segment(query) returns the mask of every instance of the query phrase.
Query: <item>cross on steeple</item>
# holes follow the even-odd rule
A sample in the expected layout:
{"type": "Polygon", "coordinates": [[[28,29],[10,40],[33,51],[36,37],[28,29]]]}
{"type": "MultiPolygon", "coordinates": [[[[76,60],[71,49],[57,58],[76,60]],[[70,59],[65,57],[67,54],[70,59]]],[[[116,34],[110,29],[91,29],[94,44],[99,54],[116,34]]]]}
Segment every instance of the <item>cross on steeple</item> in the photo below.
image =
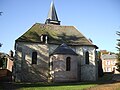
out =
{"type": "Polygon", "coordinates": [[[46,20],[45,24],[51,24],[60,25],[60,21],[58,19],[56,11],[54,4],[54,2],[52,0],[49,12],[46,20]]]}

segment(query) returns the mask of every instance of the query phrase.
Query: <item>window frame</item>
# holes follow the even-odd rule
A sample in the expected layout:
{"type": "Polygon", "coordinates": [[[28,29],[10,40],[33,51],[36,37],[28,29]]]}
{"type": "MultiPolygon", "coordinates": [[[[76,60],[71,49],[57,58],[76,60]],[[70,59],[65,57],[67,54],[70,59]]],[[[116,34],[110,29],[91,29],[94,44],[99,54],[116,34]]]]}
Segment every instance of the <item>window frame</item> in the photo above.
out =
{"type": "Polygon", "coordinates": [[[89,52],[87,50],[85,53],[85,64],[89,64],[89,52]]]}
{"type": "Polygon", "coordinates": [[[32,64],[37,64],[37,52],[35,51],[33,52],[32,53],[32,64]]]}
{"type": "Polygon", "coordinates": [[[106,60],[106,65],[110,65],[111,63],[111,61],[110,60],[106,60]]]}
{"type": "Polygon", "coordinates": [[[70,71],[71,69],[71,57],[67,57],[66,60],[66,71],[70,71]]]}

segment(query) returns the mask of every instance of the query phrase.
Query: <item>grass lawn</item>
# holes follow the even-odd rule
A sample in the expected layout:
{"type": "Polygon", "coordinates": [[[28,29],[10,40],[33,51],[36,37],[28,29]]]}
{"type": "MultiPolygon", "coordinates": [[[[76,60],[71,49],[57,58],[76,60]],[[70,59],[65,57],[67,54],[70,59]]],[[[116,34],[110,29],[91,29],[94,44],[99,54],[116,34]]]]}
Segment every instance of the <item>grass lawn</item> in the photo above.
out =
{"type": "Polygon", "coordinates": [[[28,84],[24,84],[26,83],[22,84],[16,84],[17,87],[16,90],[81,90],[92,87],[96,85],[98,84],[83,83],[60,83],[54,84],[42,83],[28,84]]]}
{"type": "Polygon", "coordinates": [[[120,90],[120,82],[119,85],[117,89],[118,90],[120,90]]]}
{"type": "MultiPolygon", "coordinates": [[[[92,87],[91,90],[94,88],[103,88],[100,90],[102,90],[106,87],[110,87],[117,88],[117,90],[120,90],[120,83],[117,83],[117,84],[114,82],[115,83],[111,82],[111,81],[113,77],[113,75],[106,75],[108,74],[105,75],[101,78],[98,79],[98,81],[92,82],[81,82],[75,83],[77,82],[71,83],[41,83],[43,82],[37,83],[13,83],[15,82],[11,83],[4,83],[1,85],[0,86],[0,90],[81,90],[86,89],[92,87]],[[95,85],[97,87],[94,87],[95,85]]],[[[114,89],[110,89],[108,90],[112,90],[114,89]]]]}

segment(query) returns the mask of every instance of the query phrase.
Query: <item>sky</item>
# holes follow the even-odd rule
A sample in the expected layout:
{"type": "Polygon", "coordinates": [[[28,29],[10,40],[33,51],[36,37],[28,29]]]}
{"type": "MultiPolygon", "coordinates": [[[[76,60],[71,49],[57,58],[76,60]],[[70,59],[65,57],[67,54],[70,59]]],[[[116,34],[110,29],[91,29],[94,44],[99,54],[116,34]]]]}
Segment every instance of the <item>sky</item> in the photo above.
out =
{"type": "MultiPolygon", "coordinates": [[[[55,7],[58,15],[59,20],[61,21],[61,25],[74,26],[85,36],[89,39],[89,38],[94,42],[92,43],[96,45],[100,48],[97,50],[105,50],[113,52],[117,52],[117,49],[115,48],[117,43],[116,39],[119,38],[116,34],[116,31],[120,31],[120,0],[54,0],[55,7]]],[[[52,0],[0,0],[0,11],[2,11],[3,12],[1,16],[0,17],[0,43],[2,43],[3,44],[1,48],[0,47],[0,52],[8,53],[10,50],[14,50],[14,48],[15,40],[28,30],[33,24],[38,23],[45,23],[45,21],[47,17],[50,6],[52,0]]]]}

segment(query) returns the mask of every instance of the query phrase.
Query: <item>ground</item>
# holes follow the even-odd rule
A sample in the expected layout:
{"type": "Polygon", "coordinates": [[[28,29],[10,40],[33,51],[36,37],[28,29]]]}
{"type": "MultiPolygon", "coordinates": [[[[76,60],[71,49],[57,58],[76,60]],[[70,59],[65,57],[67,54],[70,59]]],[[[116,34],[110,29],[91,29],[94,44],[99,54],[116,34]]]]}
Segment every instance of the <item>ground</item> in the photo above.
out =
{"type": "Polygon", "coordinates": [[[72,83],[67,83],[63,84],[65,83],[60,84],[62,83],[54,84],[42,84],[40,83],[36,84],[26,83],[28,84],[24,83],[26,84],[22,83],[23,84],[15,83],[1,83],[0,88],[0,90],[62,90],[60,89],[69,90],[84,90],[82,89],[87,90],[120,90],[120,75],[109,74],[107,75],[103,75],[105,76],[101,78],[96,82],[89,82],[85,83],[87,82],[72,83]],[[83,87],[84,86],[86,87],[83,87]]]}
{"type": "Polygon", "coordinates": [[[109,74],[104,76],[103,78],[102,77],[100,81],[102,82],[103,84],[100,84],[94,87],[92,87],[85,90],[120,90],[120,74],[110,74],[110,75],[109,74]],[[102,79],[104,79],[103,81],[102,79]],[[110,77],[108,78],[108,77],[110,77]],[[106,79],[107,78],[107,79],[106,79]],[[106,81],[105,81],[106,80],[106,81]],[[103,82],[104,81],[104,82],[103,82]]]}
{"type": "Polygon", "coordinates": [[[87,90],[120,90],[120,83],[114,83],[110,84],[98,85],[97,86],[86,89],[87,90]]]}

